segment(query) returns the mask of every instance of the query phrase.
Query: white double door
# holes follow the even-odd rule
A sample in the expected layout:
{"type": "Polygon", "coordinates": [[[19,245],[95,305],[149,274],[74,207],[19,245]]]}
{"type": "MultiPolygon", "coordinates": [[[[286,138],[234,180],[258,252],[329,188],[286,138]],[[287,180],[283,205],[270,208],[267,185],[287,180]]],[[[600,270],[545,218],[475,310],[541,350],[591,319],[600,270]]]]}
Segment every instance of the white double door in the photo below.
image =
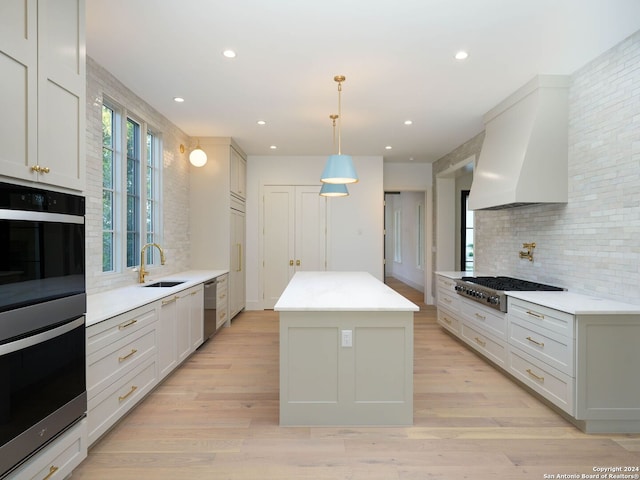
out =
{"type": "Polygon", "coordinates": [[[326,198],[319,195],[320,186],[264,186],[263,207],[263,277],[264,309],[272,309],[296,271],[318,271],[326,269],[326,198]]]}

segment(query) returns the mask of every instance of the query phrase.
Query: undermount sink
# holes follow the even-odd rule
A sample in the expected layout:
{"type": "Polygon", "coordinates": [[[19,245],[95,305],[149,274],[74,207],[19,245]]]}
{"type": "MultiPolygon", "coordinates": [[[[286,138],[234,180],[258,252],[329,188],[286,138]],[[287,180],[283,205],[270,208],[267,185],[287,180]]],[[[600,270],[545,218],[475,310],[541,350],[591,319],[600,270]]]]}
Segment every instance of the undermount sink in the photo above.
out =
{"type": "Polygon", "coordinates": [[[164,288],[173,287],[186,282],[184,281],[159,281],[157,282],[145,285],[143,286],[146,287],[166,287],[164,288]]]}

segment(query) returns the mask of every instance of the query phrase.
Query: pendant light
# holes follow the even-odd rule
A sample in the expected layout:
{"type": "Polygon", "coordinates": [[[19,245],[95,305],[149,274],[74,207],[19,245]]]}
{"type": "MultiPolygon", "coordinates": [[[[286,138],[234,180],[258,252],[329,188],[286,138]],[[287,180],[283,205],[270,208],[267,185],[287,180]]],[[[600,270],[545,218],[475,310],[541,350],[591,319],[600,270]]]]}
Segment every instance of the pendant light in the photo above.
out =
{"type": "Polygon", "coordinates": [[[197,142],[197,146],[190,152],[189,157],[191,164],[197,167],[203,167],[207,162],[207,157],[206,153],[201,148],[199,144],[199,139],[197,142]]]}
{"type": "Polygon", "coordinates": [[[341,122],[342,118],[341,111],[341,99],[342,83],[347,77],[340,75],[333,77],[338,84],[338,153],[330,155],[321,176],[322,183],[337,184],[345,184],[358,182],[358,177],[353,164],[352,157],[341,153],[341,122]]]}
{"type": "MultiPolygon", "coordinates": [[[[319,195],[327,197],[339,197],[348,196],[349,194],[346,184],[339,184],[323,183],[319,195]]],[[[333,127],[333,145],[335,149],[335,133],[336,119],[340,116],[333,114],[329,116],[332,121],[333,127]]]]}

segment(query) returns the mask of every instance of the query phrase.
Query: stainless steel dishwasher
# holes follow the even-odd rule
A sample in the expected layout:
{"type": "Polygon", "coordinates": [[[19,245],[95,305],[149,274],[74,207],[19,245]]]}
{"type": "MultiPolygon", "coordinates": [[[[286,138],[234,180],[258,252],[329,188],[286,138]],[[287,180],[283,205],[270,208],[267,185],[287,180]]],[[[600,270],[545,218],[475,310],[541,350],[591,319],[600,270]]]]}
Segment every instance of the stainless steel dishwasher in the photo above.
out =
{"type": "Polygon", "coordinates": [[[204,341],[208,340],[216,331],[216,324],[217,314],[216,310],[217,306],[217,278],[216,278],[204,283],[204,341]]]}

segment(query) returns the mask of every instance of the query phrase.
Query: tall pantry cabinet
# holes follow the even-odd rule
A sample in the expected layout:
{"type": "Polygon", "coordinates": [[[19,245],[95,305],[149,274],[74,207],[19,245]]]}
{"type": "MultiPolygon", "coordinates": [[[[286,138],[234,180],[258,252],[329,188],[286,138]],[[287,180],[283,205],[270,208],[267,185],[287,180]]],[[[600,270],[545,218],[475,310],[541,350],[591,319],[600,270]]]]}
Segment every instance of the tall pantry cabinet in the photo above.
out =
{"type": "Polygon", "coordinates": [[[229,271],[228,287],[229,301],[229,314],[231,319],[245,307],[245,258],[246,254],[245,241],[246,162],[246,156],[231,137],[208,137],[199,139],[200,147],[207,153],[208,162],[202,167],[191,166],[190,183],[191,266],[195,269],[224,269],[229,271]]]}
{"type": "Polygon", "coordinates": [[[85,160],[84,156],[86,71],[85,52],[85,0],[3,0],[0,10],[0,75],[3,87],[0,91],[0,140],[0,171],[3,175],[20,181],[35,182],[80,191],[85,187],[85,160]]]}

